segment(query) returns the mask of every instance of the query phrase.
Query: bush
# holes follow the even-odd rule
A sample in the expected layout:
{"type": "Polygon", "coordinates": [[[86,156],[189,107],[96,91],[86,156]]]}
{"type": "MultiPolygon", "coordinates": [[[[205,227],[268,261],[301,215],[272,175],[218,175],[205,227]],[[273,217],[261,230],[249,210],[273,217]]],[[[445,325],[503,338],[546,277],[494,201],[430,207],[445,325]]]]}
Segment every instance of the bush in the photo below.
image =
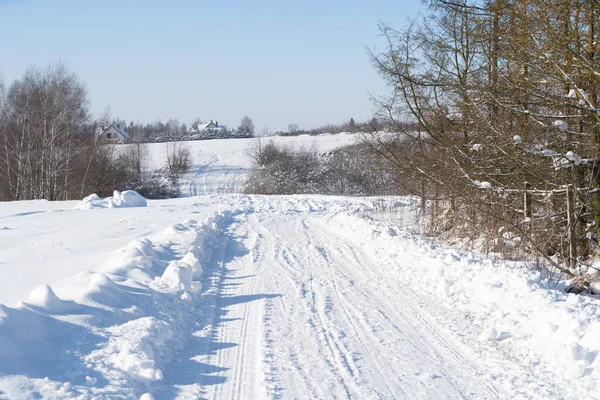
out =
{"type": "Polygon", "coordinates": [[[189,147],[180,142],[168,142],[165,144],[166,154],[166,168],[171,175],[181,175],[188,172],[192,165],[192,161],[191,152],[189,147]]]}
{"type": "Polygon", "coordinates": [[[247,181],[245,192],[260,194],[284,194],[307,193],[317,193],[317,183],[320,178],[321,163],[315,150],[303,148],[296,150],[286,146],[277,146],[271,140],[264,145],[259,140],[256,145],[250,149],[249,154],[254,161],[254,167],[247,181]]]}
{"type": "Polygon", "coordinates": [[[247,153],[254,163],[253,167],[245,186],[245,192],[255,194],[312,194],[357,195],[362,196],[380,194],[394,194],[398,192],[394,171],[386,161],[373,156],[363,145],[348,146],[327,154],[319,154],[315,148],[304,148],[294,149],[290,147],[276,144],[272,141],[264,143],[258,139],[247,153]]]}

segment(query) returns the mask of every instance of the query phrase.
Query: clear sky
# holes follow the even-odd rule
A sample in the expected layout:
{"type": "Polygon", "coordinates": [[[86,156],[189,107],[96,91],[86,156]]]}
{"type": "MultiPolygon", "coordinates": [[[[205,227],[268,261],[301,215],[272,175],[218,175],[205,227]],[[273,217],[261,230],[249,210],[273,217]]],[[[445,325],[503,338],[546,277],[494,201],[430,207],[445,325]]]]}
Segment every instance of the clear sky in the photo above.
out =
{"type": "Polygon", "coordinates": [[[357,121],[369,118],[374,110],[368,94],[385,94],[385,88],[370,63],[365,48],[382,47],[377,28],[378,21],[399,26],[418,13],[422,6],[420,0],[243,0],[220,1],[148,0],[0,0],[0,73],[7,85],[31,66],[43,67],[62,60],[73,69],[88,87],[93,112],[98,115],[109,105],[112,117],[142,122],[175,117],[188,124],[196,117],[236,127],[244,115],[251,116],[259,129],[267,126],[272,130],[286,129],[291,122],[307,129],[328,123],[340,123],[352,117],[357,121]]]}

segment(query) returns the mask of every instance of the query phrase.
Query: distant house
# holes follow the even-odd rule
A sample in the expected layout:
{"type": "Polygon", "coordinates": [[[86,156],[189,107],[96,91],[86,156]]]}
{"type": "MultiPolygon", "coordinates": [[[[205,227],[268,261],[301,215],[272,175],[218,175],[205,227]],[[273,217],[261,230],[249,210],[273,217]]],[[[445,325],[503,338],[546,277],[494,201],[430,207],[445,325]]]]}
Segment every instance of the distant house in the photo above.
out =
{"type": "Polygon", "coordinates": [[[97,138],[107,142],[114,143],[125,143],[130,140],[130,136],[121,128],[119,124],[112,124],[105,128],[100,129],[97,138]]]}
{"type": "Polygon", "coordinates": [[[200,124],[198,124],[197,128],[198,132],[206,132],[206,131],[210,132],[212,131],[223,130],[224,128],[223,126],[219,126],[218,121],[214,122],[214,124],[212,120],[208,123],[200,124]]]}

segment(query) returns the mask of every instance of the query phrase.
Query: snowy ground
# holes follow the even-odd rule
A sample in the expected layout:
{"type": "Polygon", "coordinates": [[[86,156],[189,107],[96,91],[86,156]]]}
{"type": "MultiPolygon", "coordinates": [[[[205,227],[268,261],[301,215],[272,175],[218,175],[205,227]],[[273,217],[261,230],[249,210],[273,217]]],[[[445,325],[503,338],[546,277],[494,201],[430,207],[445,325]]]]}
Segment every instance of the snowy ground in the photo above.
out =
{"type": "MultiPolygon", "coordinates": [[[[407,198],[359,199],[319,196],[248,196],[237,194],[212,194],[186,198],[148,202],[148,207],[73,210],[76,202],[28,202],[0,203],[0,343],[0,399],[181,399],[344,398],[367,399],[563,399],[600,398],[600,311],[597,298],[565,294],[562,285],[550,285],[518,263],[491,262],[482,257],[435,244],[407,230],[415,211],[415,201],[407,198]]],[[[222,164],[232,166],[245,163],[227,154],[225,144],[219,144],[222,164]]],[[[215,182],[228,178],[213,169],[215,182]]]]}

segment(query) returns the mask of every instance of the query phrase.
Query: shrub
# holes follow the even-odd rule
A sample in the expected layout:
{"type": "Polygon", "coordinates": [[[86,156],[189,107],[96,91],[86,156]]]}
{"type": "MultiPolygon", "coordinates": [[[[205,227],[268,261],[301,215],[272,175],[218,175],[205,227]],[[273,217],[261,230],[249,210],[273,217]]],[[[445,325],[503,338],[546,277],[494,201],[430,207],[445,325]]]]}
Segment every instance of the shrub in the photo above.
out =
{"type": "Polygon", "coordinates": [[[349,146],[326,154],[319,154],[316,149],[303,147],[296,149],[282,145],[278,145],[273,141],[263,142],[258,139],[248,151],[249,157],[253,160],[254,164],[245,186],[245,193],[262,194],[313,194],[358,195],[362,196],[380,194],[394,194],[398,192],[394,170],[385,160],[373,156],[364,145],[349,146]]]}

